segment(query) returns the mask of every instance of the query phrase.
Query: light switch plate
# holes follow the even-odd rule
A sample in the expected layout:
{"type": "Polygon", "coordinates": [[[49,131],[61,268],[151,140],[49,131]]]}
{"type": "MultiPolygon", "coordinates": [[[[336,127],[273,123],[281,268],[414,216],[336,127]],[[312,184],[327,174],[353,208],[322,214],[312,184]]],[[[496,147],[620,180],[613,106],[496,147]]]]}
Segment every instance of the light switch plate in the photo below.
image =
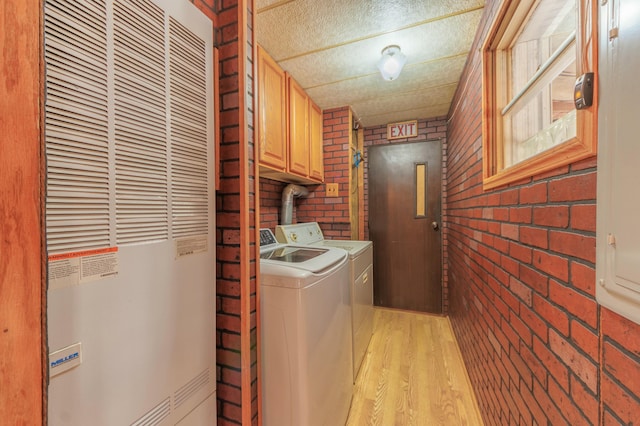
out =
{"type": "Polygon", "coordinates": [[[327,183],[326,186],[326,196],[329,197],[338,197],[338,183],[327,183]]]}

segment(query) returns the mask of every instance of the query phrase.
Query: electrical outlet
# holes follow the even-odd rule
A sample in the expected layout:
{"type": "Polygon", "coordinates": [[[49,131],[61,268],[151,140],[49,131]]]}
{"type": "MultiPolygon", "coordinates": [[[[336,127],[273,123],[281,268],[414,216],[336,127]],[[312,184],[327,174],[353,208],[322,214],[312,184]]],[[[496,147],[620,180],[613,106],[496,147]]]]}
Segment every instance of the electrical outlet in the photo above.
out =
{"type": "Polygon", "coordinates": [[[338,197],[338,183],[327,183],[326,186],[326,196],[329,197],[338,197]]]}

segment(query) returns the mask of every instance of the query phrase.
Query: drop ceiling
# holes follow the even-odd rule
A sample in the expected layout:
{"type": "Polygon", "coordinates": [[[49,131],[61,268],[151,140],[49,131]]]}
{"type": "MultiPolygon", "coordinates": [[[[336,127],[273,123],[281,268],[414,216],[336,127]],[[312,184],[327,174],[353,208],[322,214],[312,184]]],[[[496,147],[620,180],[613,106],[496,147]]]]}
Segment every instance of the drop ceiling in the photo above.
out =
{"type": "Polygon", "coordinates": [[[367,127],[402,121],[443,116],[447,114],[484,8],[484,0],[264,0],[256,0],[255,34],[257,42],[296,80],[322,109],[350,106],[362,126],[367,127]],[[387,45],[399,45],[407,58],[407,63],[398,79],[393,81],[383,80],[376,65],[381,56],[381,52],[387,45]]]}

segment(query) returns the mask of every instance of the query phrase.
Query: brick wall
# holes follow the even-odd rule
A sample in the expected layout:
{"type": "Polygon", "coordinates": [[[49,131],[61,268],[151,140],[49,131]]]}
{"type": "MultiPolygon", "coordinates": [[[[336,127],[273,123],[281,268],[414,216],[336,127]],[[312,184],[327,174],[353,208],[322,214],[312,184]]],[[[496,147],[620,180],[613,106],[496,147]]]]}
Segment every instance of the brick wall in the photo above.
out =
{"type": "MultiPolygon", "coordinates": [[[[260,228],[268,228],[275,232],[276,225],[280,224],[280,213],[282,192],[287,184],[286,183],[264,178],[260,178],[260,189],[259,193],[260,199],[260,228]]],[[[296,213],[299,202],[299,198],[294,198],[293,223],[297,223],[296,213]]]]}
{"type": "Polygon", "coordinates": [[[351,233],[349,210],[349,176],[350,160],[349,137],[352,130],[350,107],[342,107],[323,111],[323,129],[324,163],[325,184],[316,186],[309,198],[301,199],[297,213],[299,222],[308,222],[313,221],[318,222],[326,239],[350,239],[351,233]],[[326,183],[338,183],[338,197],[326,197],[325,187],[326,183]]]}
{"type": "MultiPolygon", "coordinates": [[[[253,114],[252,95],[252,16],[250,8],[251,1],[235,0],[216,1],[218,25],[217,32],[220,73],[220,118],[221,136],[219,165],[220,169],[220,190],[216,193],[217,257],[217,333],[216,337],[217,355],[217,375],[218,425],[247,424],[257,424],[258,404],[257,396],[256,297],[256,280],[255,267],[256,257],[255,230],[256,224],[255,187],[252,121],[253,114]],[[245,31],[238,31],[242,25],[245,31]]],[[[208,6],[212,6],[213,0],[207,0],[208,6]]],[[[203,1],[195,0],[196,5],[203,1]]]]}
{"type": "MultiPolygon", "coordinates": [[[[440,140],[442,144],[442,172],[443,176],[442,193],[442,230],[444,231],[447,222],[446,209],[447,194],[446,179],[447,125],[446,117],[436,117],[434,118],[418,120],[418,136],[414,138],[407,138],[395,139],[390,142],[387,138],[387,129],[386,125],[364,128],[364,145],[363,162],[361,167],[364,167],[364,222],[365,240],[369,239],[369,230],[368,226],[369,210],[368,162],[368,148],[372,146],[396,143],[416,142],[432,140],[440,140]]],[[[448,292],[447,275],[448,263],[446,258],[447,252],[443,250],[443,312],[446,313],[448,309],[448,292]]],[[[446,233],[443,232],[443,247],[446,247],[446,233]]]]}
{"type": "Polygon", "coordinates": [[[481,66],[478,48],[499,1],[488,1],[482,22],[452,106],[448,131],[447,174],[447,244],[450,317],[486,424],[639,424],[640,413],[640,327],[599,306],[595,300],[595,230],[596,160],[590,159],[524,180],[506,188],[482,192],[481,117],[481,66]]]}

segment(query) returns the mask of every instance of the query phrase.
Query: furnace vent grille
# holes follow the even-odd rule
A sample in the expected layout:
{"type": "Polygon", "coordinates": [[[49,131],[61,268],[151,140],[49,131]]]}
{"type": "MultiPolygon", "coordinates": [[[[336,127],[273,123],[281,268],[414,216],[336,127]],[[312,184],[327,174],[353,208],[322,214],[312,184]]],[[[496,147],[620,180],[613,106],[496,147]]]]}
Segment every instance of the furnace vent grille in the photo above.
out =
{"type": "Polygon", "coordinates": [[[114,6],[114,57],[115,109],[115,147],[117,244],[167,240],[169,234],[168,215],[168,159],[165,52],[163,11],[149,1],[141,1],[136,6],[128,1],[115,1],[114,6]]]}
{"type": "Polygon", "coordinates": [[[132,422],[131,426],[151,426],[160,425],[171,413],[171,407],[170,398],[167,398],[155,407],[133,423],[132,422]]]}
{"type": "Polygon", "coordinates": [[[209,369],[206,369],[183,386],[175,392],[175,398],[174,403],[176,408],[180,406],[192,396],[196,394],[200,390],[207,387],[210,384],[209,369]]]}
{"type": "Polygon", "coordinates": [[[149,0],[115,0],[104,2],[88,2],[80,7],[69,1],[47,0],[45,10],[45,41],[46,75],[45,128],[47,171],[46,225],[48,250],[50,254],[203,235],[210,233],[208,212],[212,203],[212,170],[208,166],[212,152],[212,100],[209,95],[211,65],[205,42],[149,0]]]}
{"type": "Polygon", "coordinates": [[[46,35],[45,55],[47,66],[47,94],[45,108],[47,163],[48,167],[46,217],[47,239],[51,251],[66,251],[109,246],[109,178],[108,155],[108,112],[106,47],[106,13],[104,5],[93,4],[81,7],[63,2],[51,0],[46,9],[45,31],[46,35]]]}
{"type": "Polygon", "coordinates": [[[208,180],[206,156],[208,142],[207,135],[207,114],[205,44],[178,22],[170,18],[170,93],[172,118],[171,129],[172,162],[171,177],[172,201],[172,225],[175,238],[208,233],[207,206],[208,180]]]}

